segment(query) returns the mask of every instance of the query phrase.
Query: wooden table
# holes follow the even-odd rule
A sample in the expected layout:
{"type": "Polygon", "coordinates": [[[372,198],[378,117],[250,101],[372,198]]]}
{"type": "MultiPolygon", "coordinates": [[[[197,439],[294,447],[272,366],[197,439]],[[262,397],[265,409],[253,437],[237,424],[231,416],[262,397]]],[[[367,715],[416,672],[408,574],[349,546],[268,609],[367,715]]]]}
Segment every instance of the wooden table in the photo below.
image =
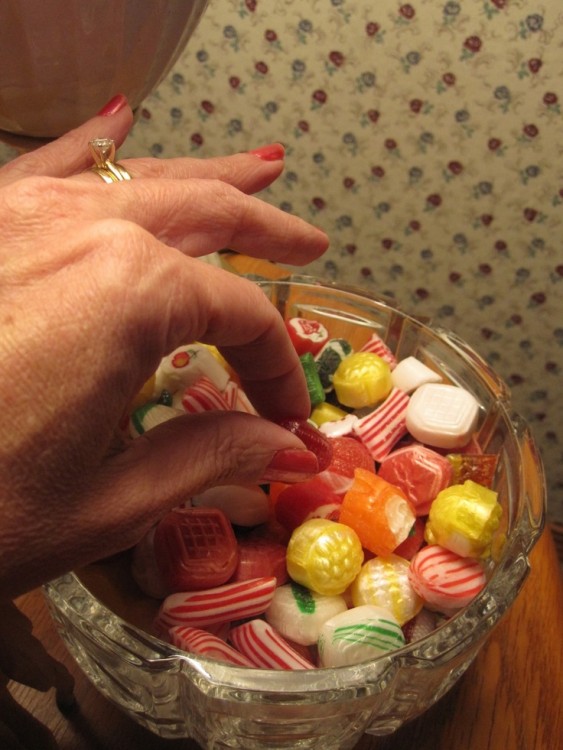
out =
{"type": "MultiPolygon", "coordinates": [[[[515,604],[496,629],[471,666],[455,687],[430,710],[392,735],[384,738],[363,737],[355,750],[515,750],[558,750],[563,747],[563,589],[560,569],[551,534],[546,531],[531,554],[532,570],[515,604]]],[[[78,711],[67,718],[58,711],[51,691],[45,694],[14,684],[11,693],[28,710],[51,729],[61,750],[201,750],[194,741],[164,740],[156,737],[135,723],[102,697],[77,668],[60,640],[48,613],[40,591],[34,591],[18,599],[18,606],[34,621],[34,632],[53,656],[61,660],[75,676],[78,711]]]]}

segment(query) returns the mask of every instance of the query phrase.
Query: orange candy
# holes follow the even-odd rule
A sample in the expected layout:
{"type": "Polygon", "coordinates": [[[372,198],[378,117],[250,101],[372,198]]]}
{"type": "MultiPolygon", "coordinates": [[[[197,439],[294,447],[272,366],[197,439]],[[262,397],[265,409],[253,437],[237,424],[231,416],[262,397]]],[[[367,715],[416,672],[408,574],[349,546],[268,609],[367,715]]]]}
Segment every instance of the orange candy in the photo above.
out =
{"type": "Polygon", "coordinates": [[[400,543],[406,539],[416,519],[406,496],[402,490],[369,471],[359,468],[355,470],[353,484],[344,497],[340,513],[339,522],[352,528],[357,534],[364,548],[378,555],[386,556],[392,553],[400,543]]]}

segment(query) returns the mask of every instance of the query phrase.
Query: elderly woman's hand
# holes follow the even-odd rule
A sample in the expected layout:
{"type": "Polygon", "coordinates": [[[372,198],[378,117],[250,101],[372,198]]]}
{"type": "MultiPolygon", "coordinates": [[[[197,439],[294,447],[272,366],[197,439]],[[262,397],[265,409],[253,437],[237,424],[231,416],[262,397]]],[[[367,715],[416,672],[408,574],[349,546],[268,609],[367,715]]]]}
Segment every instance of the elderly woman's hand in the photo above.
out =
{"type": "Polygon", "coordinates": [[[305,264],[320,255],[328,245],[325,233],[249,195],[271,183],[283,169],[283,149],[278,146],[219,159],[125,160],[123,164],[134,179],[109,185],[87,169],[92,163],[87,144],[93,137],[111,137],[120,145],[131,124],[132,114],[124,101],[118,98],[104,113],[50,145],[15,160],[0,170],[0,377],[4,420],[0,434],[0,595],[14,596],[61,572],[134,545],[163,512],[202,488],[221,483],[255,482],[268,475],[315,473],[315,458],[295,436],[268,420],[308,416],[308,398],[299,361],[289,341],[281,318],[256,285],[196,259],[224,247],[293,264],[305,264]],[[186,415],[153,429],[118,452],[111,451],[118,424],[128,405],[163,356],[182,344],[198,340],[215,344],[240,375],[245,390],[264,419],[241,413],[186,415]]]}

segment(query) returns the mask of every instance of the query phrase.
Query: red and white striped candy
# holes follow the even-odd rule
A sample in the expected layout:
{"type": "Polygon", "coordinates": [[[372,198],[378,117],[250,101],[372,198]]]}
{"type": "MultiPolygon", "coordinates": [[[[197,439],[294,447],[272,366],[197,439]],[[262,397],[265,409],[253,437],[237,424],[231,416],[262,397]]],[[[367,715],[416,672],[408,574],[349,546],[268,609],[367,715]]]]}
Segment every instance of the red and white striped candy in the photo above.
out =
{"type": "Polygon", "coordinates": [[[276,587],[276,577],[265,577],[228,584],[205,590],[171,594],[162,603],[155,623],[157,630],[178,625],[189,625],[200,628],[223,622],[253,617],[263,613],[271,603],[276,587]]]}
{"type": "Polygon", "coordinates": [[[231,630],[229,638],[235,647],[252,662],[254,666],[266,669],[290,670],[309,669],[314,669],[315,665],[300,654],[287,643],[271,625],[259,618],[245,623],[231,630]]]}
{"type": "Polygon", "coordinates": [[[232,410],[256,415],[257,412],[244,391],[235,381],[229,381],[226,388],[225,387],[224,396],[229,404],[229,408],[232,410]]]}
{"type": "Polygon", "coordinates": [[[219,389],[206,375],[197,380],[197,382],[186,388],[182,396],[181,401],[182,406],[186,412],[194,414],[212,410],[229,410],[229,403],[223,394],[219,389]]]}
{"type": "Polygon", "coordinates": [[[477,559],[462,557],[438,545],[430,545],[420,550],[411,561],[409,572],[409,579],[416,592],[433,608],[446,612],[459,609],[465,606],[482,590],[486,583],[486,577],[482,566],[477,559]]]}
{"type": "Polygon", "coordinates": [[[379,462],[387,456],[393,446],[407,431],[405,418],[407,407],[409,403],[409,395],[394,387],[388,396],[380,406],[366,416],[359,419],[354,426],[354,432],[368,449],[373,459],[379,462]]]}
{"type": "Polygon", "coordinates": [[[218,637],[205,630],[188,626],[175,626],[169,629],[169,639],[174,646],[188,652],[211,658],[237,666],[248,667],[254,667],[253,663],[245,656],[218,637]]]}
{"type": "Polygon", "coordinates": [[[360,351],[374,353],[380,357],[390,365],[392,371],[397,364],[397,359],[385,342],[375,332],[371,336],[361,348],[360,351]]]}

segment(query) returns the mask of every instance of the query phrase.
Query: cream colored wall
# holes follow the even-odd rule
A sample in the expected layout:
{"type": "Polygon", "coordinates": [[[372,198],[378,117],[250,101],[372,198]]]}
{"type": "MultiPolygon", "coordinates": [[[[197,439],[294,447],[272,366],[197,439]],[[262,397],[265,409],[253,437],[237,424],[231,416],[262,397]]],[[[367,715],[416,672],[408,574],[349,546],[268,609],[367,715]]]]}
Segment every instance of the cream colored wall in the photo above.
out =
{"type": "Polygon", "coordinates": [[[416,314],[429,315],[470,342],[510,384],[515,408],[530,422],[544,455],[550,488],[550,518],[563,521],[563,400],[561,396],[563,357],[562,149],[563,9],[559,0],[414,0],[409,4],[386,0],[326,0],[271,2],[247,0],[214,0],[180,61],[146,103],[122,155],[205,156],[244,150],[280,140],[287,148],[286,174],[263,197],[324,227],[332,238],[331,250],[307,270],[394,296],[401,306],[416,314]]]}

